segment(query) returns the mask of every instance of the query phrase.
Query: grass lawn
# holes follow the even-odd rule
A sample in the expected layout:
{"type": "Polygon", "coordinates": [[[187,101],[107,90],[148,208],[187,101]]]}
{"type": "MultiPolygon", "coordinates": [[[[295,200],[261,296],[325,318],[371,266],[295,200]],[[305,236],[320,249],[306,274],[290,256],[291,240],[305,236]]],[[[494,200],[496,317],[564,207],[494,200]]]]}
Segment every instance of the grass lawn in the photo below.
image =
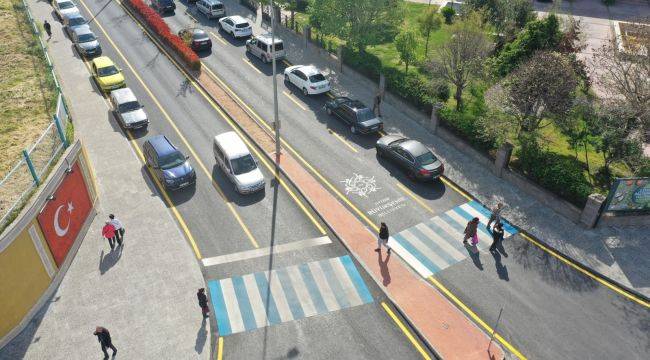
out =
{"type": "Polygon", "coordinates": [[[0,168],[0,179],[20,160],[22,150],[31,146],[38,138],[51,121],[50,115],[55,112],[55,90],[54,83],[38,44],[38,40],[32,34],[32,29],[22,8],[22,2],[18,0],[0,0],[0,60],[0,119],[0,168]]]}

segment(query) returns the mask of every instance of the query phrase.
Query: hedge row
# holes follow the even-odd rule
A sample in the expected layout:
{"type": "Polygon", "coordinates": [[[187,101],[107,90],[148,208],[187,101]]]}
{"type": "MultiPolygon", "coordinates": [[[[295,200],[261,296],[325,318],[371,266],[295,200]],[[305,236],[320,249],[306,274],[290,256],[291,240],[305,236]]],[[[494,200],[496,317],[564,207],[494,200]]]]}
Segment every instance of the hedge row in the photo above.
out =
{"type": "Polygon", "coordinates": [[[172,33],[168,26],[157,12],[144,3],[142,0],[125,0],[129,7],[136,11],[152,30],[185,61],[188,66],[194,70],[199,70],[201,66],[200,60],[196,53],[177,35],[172,33]]]}
{"type": "Polygon", "coordinates": [[[366,52],[359,52],[344,46],[343,51],[343,62],[347,65],[375,81],[378,81],[380,73],[384,73],[387,89],[400,96],[412,104],[420,110],[426,112],[430,112],[433,104],[439,101],[445,102],[449,97],[450,91],[448,85],[444,83],[433,83],[415,71],[405,74],[398,69],[386,67],[383,67],[380,59],[374,55],[366,52]]]}

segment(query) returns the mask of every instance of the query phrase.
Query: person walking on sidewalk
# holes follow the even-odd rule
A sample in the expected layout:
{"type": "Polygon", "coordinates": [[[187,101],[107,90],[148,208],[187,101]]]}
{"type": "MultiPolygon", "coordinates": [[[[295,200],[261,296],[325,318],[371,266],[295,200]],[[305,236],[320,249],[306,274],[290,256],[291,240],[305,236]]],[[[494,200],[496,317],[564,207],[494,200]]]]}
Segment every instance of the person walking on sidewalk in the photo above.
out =
{"type": "Polygon", "coordinates": [[[113,226],[115,229],[115,235],[118,245],[118,246],[122,246],[124,233],[125,233],[125,230],[121,221],[117,219],[114,215],[115,214],[110,214],[109,216],[110,222],[113,226]]]}
{"type": "Polygon", "coordinates": [[[478,242],[474,239],[477,239],[477,231],[478,227],[479,219],[480,218],[476,217],[469,221],[464,231],[464,236],[463,243],[467,245],[467,239],[472,238],[472,245],[476,245],[474,244],[478,242]]]}
{"type": "Polygon", "coordinates": [[[391,253],[391,249],[388,245],[389,233],[387,226],[384,222],[382,222],[380,228],[377,241],[378,241],[378,245],[375,251],[380,252],[381,250],[381,246],[385,246],[388,250],[387,251],[389,255],[391,253]]]}
{"type": "Polygon", "coordinates": [[[43,24],[43,27],[48,36],[48,40],[50,39],[52,34],[51,31],[51,26],[50,24],[46,19],[43,24]]]}
{"type": "Polygon", "coordinates": [[[382,93],[378,92],[375,97],[374,100],[372,112],[376,114],[376,116],[381,116],[381,112],[380,108],[382,99],[381,98],[381,94],[382,93]]]}
{"type": "Polygon", "coordinates": [[[117,350],[112,343],[112,340],[109,331],[105,328],[97,325],[94,335],[97,336],[98,340],[101,345],[101,348],[104,354],[104,359],[108,359],[109,357],[107,350],[109,347],[113,352],[113,357],[115,357],[117,350]]]}
{"type": "Polygon", "coordinates": [[[110,221],[106,221],[104,226],[102,229],[102,234],[108,241],[112,251],[115,247],[115,228],[111,223],[110,221]]]}
{"type": "Polygon", "coordinates": [[[205,288],[199,288],[197,294],[198,302],[200,307],[201,307],[203,315],[204,318],[208,317],[210,312],[208,305],[208,301],[207,297],[205,293],[205,288]]]}
{"type": "Polygon", "coordinates": [[[503,226],[501,222],[497,222],[492,232],[493,243],[491,245],[489,249],[490,252],[496,251],[497,246],[499,246],[502,241],[504,237],[504,233],[503,226]]]}
{"type": "Polygon", "coordinates": [[[493,222],[496,224],[500,223],[501,219],[501,213],[503,209],[503,204],[499,202],[494,210],[493,210],[491,215],[488,221],[486,226],[489,231],[490,227],[493,222]]]}

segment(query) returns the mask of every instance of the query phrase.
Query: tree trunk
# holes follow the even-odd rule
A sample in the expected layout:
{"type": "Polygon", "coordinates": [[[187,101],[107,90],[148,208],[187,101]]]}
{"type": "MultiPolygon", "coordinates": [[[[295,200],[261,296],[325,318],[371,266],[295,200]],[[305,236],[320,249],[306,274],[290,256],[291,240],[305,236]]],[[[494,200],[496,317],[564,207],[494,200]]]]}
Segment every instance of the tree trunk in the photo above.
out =
{"type": "Polygon", "coordinates": [[[430,36],[430,29],[428,29],[427,32],[426,40],[425,45],[425,59],[428,58],[428,44],[430,36]]]}
{"type": "Polygon", "coordinates": [[[457,111],[461,111],[463,107],[462,98],[462,94],[463,88],[457,85],[456,88],[455,96],[454,97],[457,103],[456,105],[456,109],[457,111]]]}
{"type": "Polygon", "coordinates": [[[406,69],[406,75],[408,74],[409,62],[410,61],[405,61],[406,69]]]}
{"type": "Polygon", "coordinates": [[[590,182],[593,186],[593,181],[590,169],[590,167],[588,155],[588,149],[586,141],[584,144],[585,157],[588,173],[590,182]]]}
{"type": "Polygon", "coordinates": [[[291,29],[294,29],[295,27],[295,13],[293,9],[292,9],[290,14],[291,20],[291,29]]]}

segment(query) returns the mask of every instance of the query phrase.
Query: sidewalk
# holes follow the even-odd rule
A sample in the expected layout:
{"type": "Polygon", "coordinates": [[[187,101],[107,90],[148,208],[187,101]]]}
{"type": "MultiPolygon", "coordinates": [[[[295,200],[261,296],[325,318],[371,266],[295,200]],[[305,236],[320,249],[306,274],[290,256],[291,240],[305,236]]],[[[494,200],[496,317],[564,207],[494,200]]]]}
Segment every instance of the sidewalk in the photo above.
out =
{"type": "MultiPolygon", "coordinates": [[[[492,208],[498,201],[507,204],[503,215],[511,223],[521,228],[582,264],[646,296],[650,296],[650,251],[646,243],[648,228],[600,228],[586,230],[542,204],[526,193],[492,174],[490,170],[474,162],[471,157],[424,128],[420,123],[427,123],[430,118],[394,96],[388,96],[381,104],[386,133],[398,133],[419,140],[432,149],[445,164],[445,175],[484,204],[492,208]]],[[[345,66],[343,74],[339,73],[333,60],[329,60],[326,50],[319,51],[313,46],[303,47],[302,38],[279,25],[279,36],[284,39],[288,60],[293,64],[313,64],[322,69],[328,69],[335,93],[359,99],[367,103],[372,103],[378,85],[364,76],[345,66]]]]}
{"type": "Polygon", "coordinates": [[[81,139],[86,148],[97,178],[99,197],[98,213],[62,282],[52,298],[21,334],[0,351],[0,359],[101,359],[101,350],[93,331],[98,324],[109,329],[121,359],[208,359],[210,355],[210,330],[208,322],[204,322],[195,295],[197,288],[205,286],[199,265],[185,239],[154,189],[145,170],[125,137],[120,131],[101,96],[95,92],[85,66],[72,50],[70,41],[63,34],[60,23],[52,18],[52,7],[45,1],[29,0],[29,5],[36,21],[48,20],[52,25],[53,35],[49,43],[50,53],[71,108],[77,137],[81,139]],[[126,231],[123,249],[111,252],[106,240],[101,238],[101,228],[110,213],[115,213],[125,226],[126,231]]]}

